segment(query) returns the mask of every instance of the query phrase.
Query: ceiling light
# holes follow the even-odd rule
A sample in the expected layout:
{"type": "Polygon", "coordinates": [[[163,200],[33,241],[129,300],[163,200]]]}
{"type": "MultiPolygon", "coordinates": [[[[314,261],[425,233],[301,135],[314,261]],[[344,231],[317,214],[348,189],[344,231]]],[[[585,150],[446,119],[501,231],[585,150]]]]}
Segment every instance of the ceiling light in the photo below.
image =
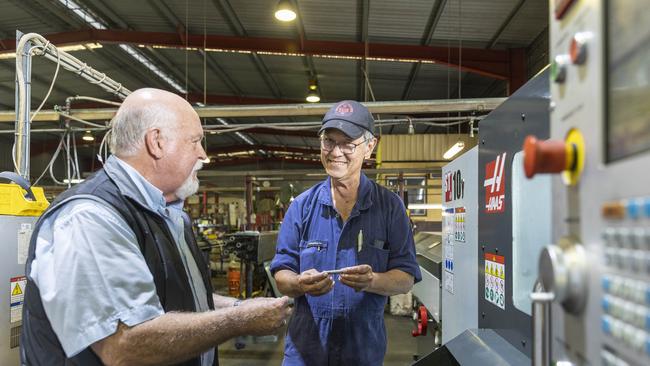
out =
{"type": "Polygon", "coordinates": [[[317,91],[315,90],[309,90],[306,97],[306,101],[310,103],[316,103],[320,101],[320,97],[317,91]]]}
{"type": "Polygon", "coordinates": [[[430,210],[428,209],[434,210],[438,210],[442,209],[442,204],[420,204],[410,203],[407,208],[410,210],[430,210]]]}
{"type": "Polygon", "coordinates": [[[466,144],[462,141],[457,141],[454,145],[449,148],[443,155],[444,160],[445,159],[450,159],[464,149],[465,145],[466,144]]]}
{"type": "Polygon", "coordinates": [[[276,8],[275,14],[275,18],[281,21],[286,22],[293,21],[297,16],[295,11],[292,5],[290,0],[280,0],[276,8]]]}
{"type": "Polygon", "coordinates": [[[93,135],[92,135],[90,131],[86,131],[84,135],[82,136],[82,140],[87,141],[94,141],[95,139],[93,135]]]}

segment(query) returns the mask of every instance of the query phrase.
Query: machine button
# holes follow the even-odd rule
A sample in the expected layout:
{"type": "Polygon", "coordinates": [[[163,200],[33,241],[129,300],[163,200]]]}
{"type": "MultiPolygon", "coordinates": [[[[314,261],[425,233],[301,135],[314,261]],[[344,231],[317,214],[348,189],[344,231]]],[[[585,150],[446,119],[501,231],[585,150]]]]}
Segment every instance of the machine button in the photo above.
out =
{"type": "Polygon", "coordinates": [[[625,202],[625,203],[627,214],[629,218],[633,219],[637,219],[641,215],[642,207],[642,203],[640,200],[636,199],[630,199],[625,202]]]}
{"type": "Polygon", "coordinates": [[[610,313],[611,307],[611,302],[609,298],[606,297],[602,299],[601,304],[604,312],[606,313],[610,313]]]}
{"type": "Polygon", "coordinates": [[[584,64],[587,58],[588,49],[587,45],[588,41],[591,37],[591,33],[587,32],[580,32],[575,34],[571,42],[570,47],[570,54],[571,62],[576,65],[580,65],[584,64]]]}
{"type": "Polygon", "coordinates": [[[605,292],[605,293],[609,293],[610,291],[612,281],[611,280],[608,276],[606,276],[602,278],[601,283],[602,287],[605,292]]]}
{"type": "Polygon", "coordinates": [[[564,83],[566,79],[567,71],[567,66],[570,61],[570,57],[567,55],[557,55],[553,60],[550,71],[552,80],[557,83],[564,83]]]}
{"type": "Polygon", "coordinates": [[[632,230],[631,237],[633,247],[637,249],[646,249],[646,231],[642,228],[636,228],[632,230]]]}
{"type": "Polygon", "coordinates": [[[617,230],[617,236],[619,243],[622,247],[629,248],[633,247],[632,232],[629,228],[621,228],[617,230]]]}
{"type": "Polygon", "coordinates": [[[609,316],[603,316],[601,320],[601,326],[604,333],[610,335],[612,334],[612,330],[611,327],[612,323],[609,316]]]}
{"type": "Polygon", "coordinates": [[[611,227],[607,227],[603,232],[602,234],[602,238],[606,245],[611,246],[616,246],[617,244],[615,240],[615,228],[611,227]]]}
{"type": "Polygon", "coordinates": [[[625,218],[625,206],[620,202],[617,201],[613,202],[607,202],[602,205],[601,210],[602,215],[605,219],[618,220],[625,218]]]}

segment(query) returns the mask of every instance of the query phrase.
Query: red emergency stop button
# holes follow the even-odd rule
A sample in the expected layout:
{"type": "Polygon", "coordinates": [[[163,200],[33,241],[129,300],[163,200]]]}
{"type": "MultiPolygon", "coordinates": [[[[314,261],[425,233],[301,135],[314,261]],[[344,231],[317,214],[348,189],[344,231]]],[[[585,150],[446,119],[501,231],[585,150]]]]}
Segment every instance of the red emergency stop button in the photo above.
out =
{"type": "Polygon", "coordinates": [[[583,65],[587,58],[588,48],[587,46],[588,41],[591,37],[591,33],[587,32],[580,32],[576,33],[572,39],[570,46],[570,53],[571,62],[576,65],[583,65]]]}
{"type": "Polygon", "coordinates": [[[531,135],[525,139],[524,146],[524,167],[525,173],[528,178],[532,178],[535,174],[542,173],[560,173],[567,169],[567,149],[565,141],[551,140],[539,140],[535,137],[531,135]]]}

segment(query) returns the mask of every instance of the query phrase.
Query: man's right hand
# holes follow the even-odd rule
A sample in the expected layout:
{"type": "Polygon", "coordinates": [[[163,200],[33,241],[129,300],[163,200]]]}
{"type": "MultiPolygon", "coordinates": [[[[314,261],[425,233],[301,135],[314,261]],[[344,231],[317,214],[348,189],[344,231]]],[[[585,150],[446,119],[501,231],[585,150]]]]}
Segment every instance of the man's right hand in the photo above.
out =
{"type": "Polygon", "coordinates": [[[298,284],[302,292],[314,296],[320,296],[330,291],[334,287],[334,282],[326,272],[319,272],[314,269],[310,269],[301,273],[298,277],[298,284]]]}
{"type": "Polygon", "coordinates": [[[272,334],[279,328],[286,324],[291,314],[292,310],[290,306],[290,298],[286,296],[279,298],[254,298],[242,302],[239,306],[244,313],[244,317],[249,321],[248,334],[253,335],[265,335],[272,334]]]}

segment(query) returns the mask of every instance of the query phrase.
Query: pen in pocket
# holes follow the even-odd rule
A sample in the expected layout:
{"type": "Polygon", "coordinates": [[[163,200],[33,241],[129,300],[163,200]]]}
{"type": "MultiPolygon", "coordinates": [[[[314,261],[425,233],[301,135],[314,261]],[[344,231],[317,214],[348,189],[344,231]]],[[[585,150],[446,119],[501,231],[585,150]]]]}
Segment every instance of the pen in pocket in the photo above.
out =
{"type": "Polygon", "coordinates": [[[362,249],[363,243],[363,234],[362,230],[360,230],[357,239],[357,250],[359,253],[362,249]]]}

